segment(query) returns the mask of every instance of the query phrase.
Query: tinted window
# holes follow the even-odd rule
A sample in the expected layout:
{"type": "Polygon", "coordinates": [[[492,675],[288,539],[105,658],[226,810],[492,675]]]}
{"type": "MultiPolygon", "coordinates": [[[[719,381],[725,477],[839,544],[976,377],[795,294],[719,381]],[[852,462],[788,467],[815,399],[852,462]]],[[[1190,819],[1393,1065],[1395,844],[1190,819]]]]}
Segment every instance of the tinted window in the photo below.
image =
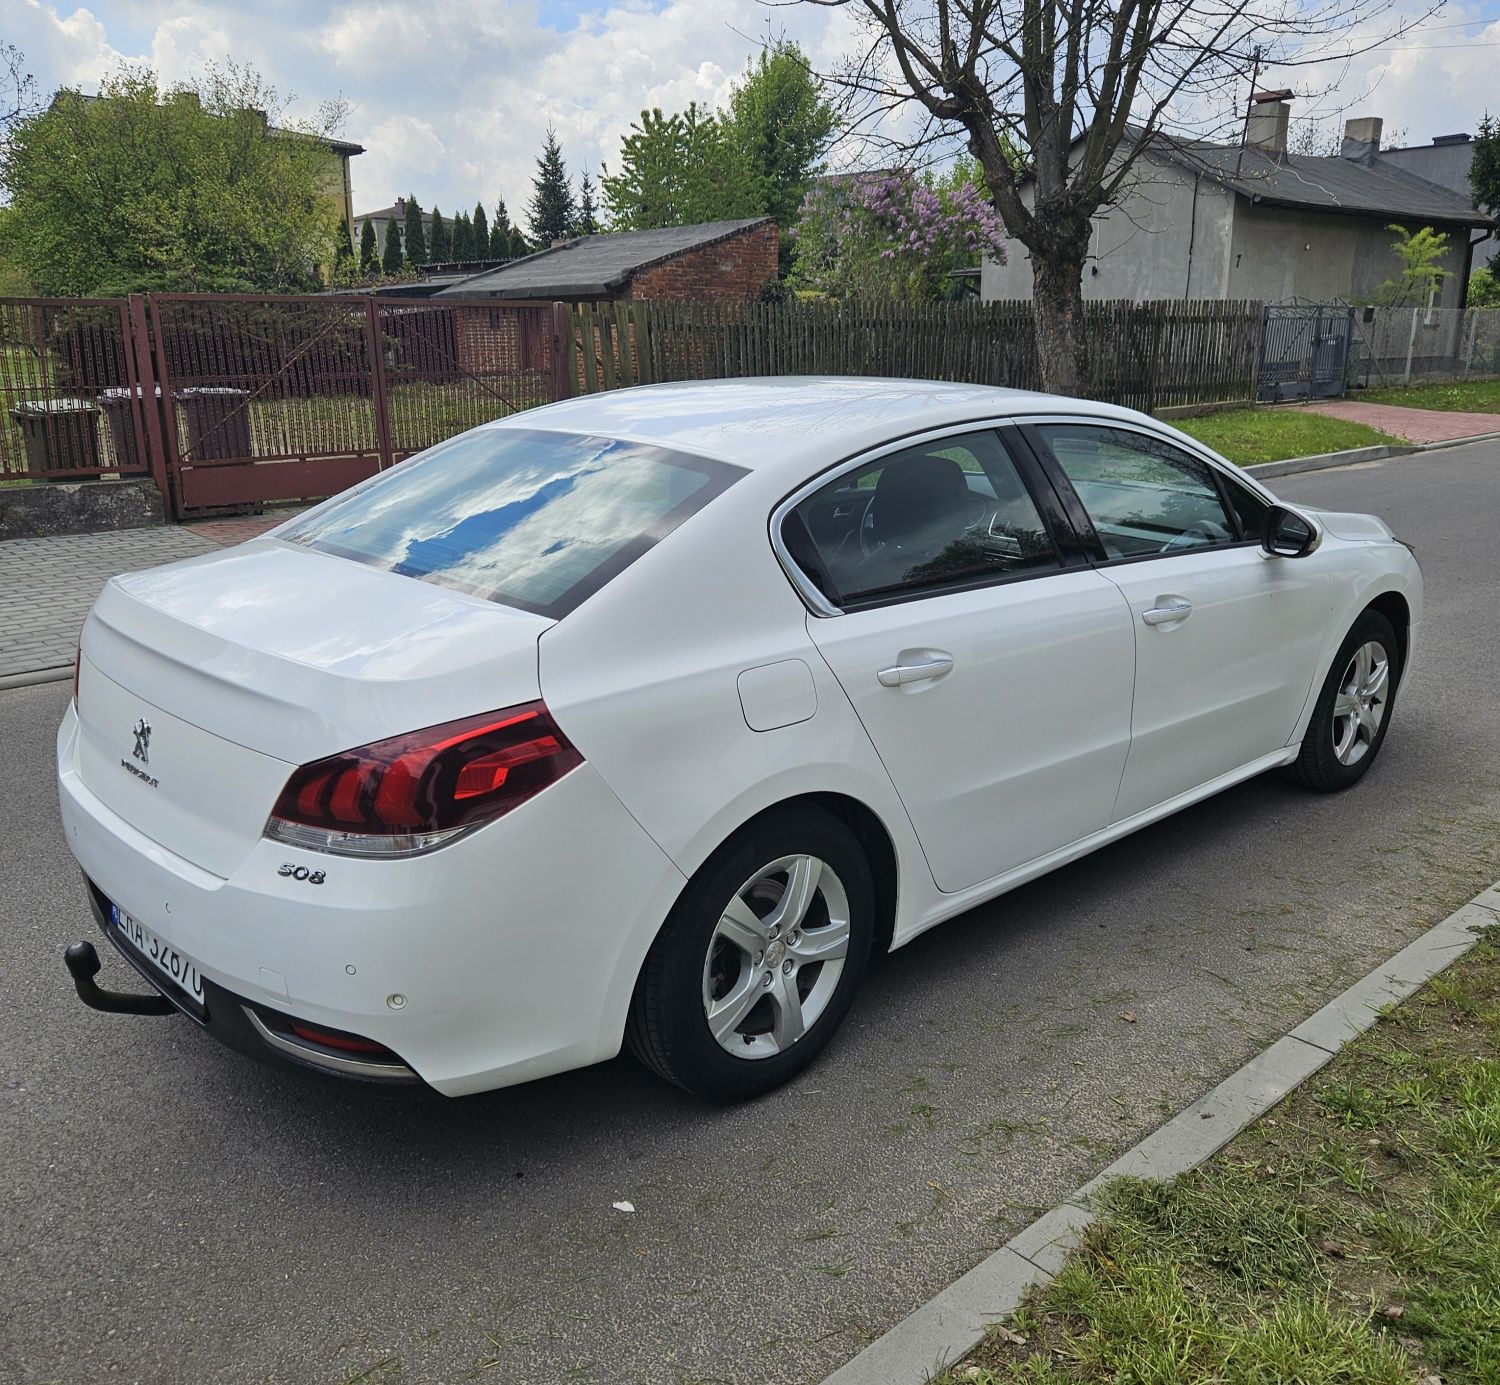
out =
{"type": "Polygon", "coordinates": [[[741,474],[739,468],[638,443],[538,430],[492,429],[468,433],[405,462],[346,499],[312,514],[280,536],[286,540],[548,616],[562,617],[654,545],[741,474]]]}
{"type": "Polygon", "coordinates": [[[998,439],[989,432],[915,446],[844,474],[796,506],[783,531],[789,550],[831,601],[844,604],[981,581],[1032,569],[1058,566],[1057,556],[1033,501],[998,439]]]}
{"type": "Polygon", "coordinates": [[[1225,512],[1207,464],[1159,439],[1124,429],[1082,425],[1043,424],[1038,429],[1086,508],[1109,558],[1116,559],[1171,552],[1232,542],[1236,537],[1232,520],[1225,512]]]}

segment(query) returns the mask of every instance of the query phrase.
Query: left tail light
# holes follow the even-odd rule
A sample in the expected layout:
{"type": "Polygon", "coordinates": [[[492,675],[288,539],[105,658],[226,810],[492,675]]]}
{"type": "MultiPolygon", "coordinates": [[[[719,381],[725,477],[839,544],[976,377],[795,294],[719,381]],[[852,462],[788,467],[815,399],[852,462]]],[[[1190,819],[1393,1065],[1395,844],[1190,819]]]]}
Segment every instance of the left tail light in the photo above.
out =
{"type": "Polygon", "coordinates": [[[422,854],[509,812],[582,763],[582,757],[557,726],[544,704],[538,701],[378,741],[302,766],[291,775],[272,811],[264,835],[291,845],[340,855],[389,858],[422,854]]]}

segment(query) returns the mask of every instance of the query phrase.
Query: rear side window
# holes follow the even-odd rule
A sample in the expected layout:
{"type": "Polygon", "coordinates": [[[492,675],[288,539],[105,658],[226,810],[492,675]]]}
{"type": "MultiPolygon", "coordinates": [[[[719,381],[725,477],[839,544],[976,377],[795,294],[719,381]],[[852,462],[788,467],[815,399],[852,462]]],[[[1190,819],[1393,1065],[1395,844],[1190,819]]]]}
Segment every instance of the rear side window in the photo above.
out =
{"type": "Polygon", "coordinates": [[[279,535],[285,540],[545,616],[559,619],[613,578],[744,473],[738,467],[645,444],[576,434],[502,427],[467,433],[404,463],[344,500],[323,508],[279,535]]]}
{"type": "Polygon", "coordinates": [[[837,605],[861,605],[986,583],[1025,573],[1055,569],[1060,562],[1039,512],[1010,457],[992,431],[941,439],[891,454],[846,473],[797,504],[781,531],[789,553],[824,596],[837,605]]]}

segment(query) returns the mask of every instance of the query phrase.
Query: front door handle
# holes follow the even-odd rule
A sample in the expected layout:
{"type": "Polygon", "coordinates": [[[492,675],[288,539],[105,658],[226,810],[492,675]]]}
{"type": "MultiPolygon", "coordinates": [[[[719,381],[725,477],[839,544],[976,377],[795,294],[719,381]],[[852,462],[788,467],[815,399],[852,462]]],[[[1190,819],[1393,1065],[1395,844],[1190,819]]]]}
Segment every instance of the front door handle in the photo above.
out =
{"type": "Polygon", "coordinates": [[[1192,612],[1193,607],[1191,602],[1184,598],[1175,596],[1158,596],[1156,605],[1142,612],[1143,623],[1154,626],[1185,621],[1192,612]]]}
{"type": "Polygon", "coordinates": [[[880,684],[886,687],[896,687],[940,677],[949,672],[954,666],[954,658],[936,650],[906,650],[899,654],[897,663],[878,672],[877,677],[880,684]]]}

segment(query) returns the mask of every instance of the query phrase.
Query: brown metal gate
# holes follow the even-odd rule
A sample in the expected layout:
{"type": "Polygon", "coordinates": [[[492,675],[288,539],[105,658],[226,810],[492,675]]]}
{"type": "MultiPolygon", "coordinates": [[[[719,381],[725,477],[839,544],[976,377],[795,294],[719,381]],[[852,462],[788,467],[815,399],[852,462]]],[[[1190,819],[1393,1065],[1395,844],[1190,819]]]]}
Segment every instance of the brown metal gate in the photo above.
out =
{"type": "Polygon", "coordinates": [[[122,300],[0,298],[0,482],[89,480],[104,477],[154,474],[164,486],[165,472],[161,451],[152,452],[145,429],[137,346],[128,304],[122,300]]]}
{"type": "Polygon", "coordinates": [[[122,300],[0,299],[0,478],[50,481],[151,474],[162,491],[167,512],[177,519],[328,496],[460,431],[566,393],[552,305],[359,297],[156,294],[122,300]]]}
{"type": "Polygon", "coordinates": [[[157,379],[162,392],[164,444],[174,512],[178,517],[331,495],[426,447],[473,426],[553,398],[553,332],[551,307],[348,298],[163,294],[146,299],[157,379]]]}

